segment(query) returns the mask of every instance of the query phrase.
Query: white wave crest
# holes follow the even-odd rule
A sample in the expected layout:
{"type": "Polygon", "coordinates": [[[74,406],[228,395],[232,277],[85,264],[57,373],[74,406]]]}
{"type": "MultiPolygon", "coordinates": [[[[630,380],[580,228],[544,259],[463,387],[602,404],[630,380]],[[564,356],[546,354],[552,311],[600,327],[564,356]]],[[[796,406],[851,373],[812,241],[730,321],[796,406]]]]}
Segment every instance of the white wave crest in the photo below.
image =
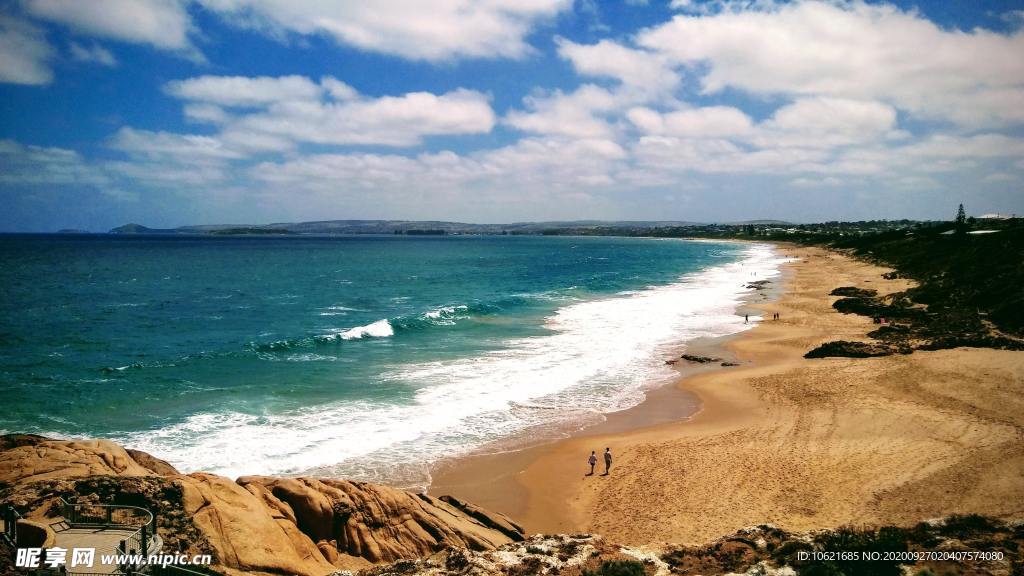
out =
{"type": "Polygon", "coordinates": [[[347,340],[360,339],[366,337],[389,337],[394,335],[393,328],[387,319],[382,319],[367,325],[354,327],[339,333],[335,336],[343,340],[347,340]]]}

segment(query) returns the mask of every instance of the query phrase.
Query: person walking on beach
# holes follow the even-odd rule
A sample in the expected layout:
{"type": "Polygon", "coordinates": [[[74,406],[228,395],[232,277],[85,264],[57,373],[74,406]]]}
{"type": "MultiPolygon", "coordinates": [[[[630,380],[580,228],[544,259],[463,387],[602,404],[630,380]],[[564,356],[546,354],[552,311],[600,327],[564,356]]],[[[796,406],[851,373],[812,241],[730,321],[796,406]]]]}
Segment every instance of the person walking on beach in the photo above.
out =
{"type": "Polygon", "coordinates": [[[592,452],[588,460],[590,467],[590,472],[586,475],[590,476],[594,475],[594,469],[598,460],[596,455],[596,451],[592,451],[592,452]]]}
{"type": "Polygon", "coordinates": [[[610,448],[606,448],[606,450],[604,454],[605,470],[604,474],[605,476],[609,475],[610,468],[612,463],[612,455],[610,451],[610,448]]]}
{"type": "Polygon", "coordinates": [[[749,321],[749,315],[747,314],[745,314],[745,323],[748,323],[749,321]]]}

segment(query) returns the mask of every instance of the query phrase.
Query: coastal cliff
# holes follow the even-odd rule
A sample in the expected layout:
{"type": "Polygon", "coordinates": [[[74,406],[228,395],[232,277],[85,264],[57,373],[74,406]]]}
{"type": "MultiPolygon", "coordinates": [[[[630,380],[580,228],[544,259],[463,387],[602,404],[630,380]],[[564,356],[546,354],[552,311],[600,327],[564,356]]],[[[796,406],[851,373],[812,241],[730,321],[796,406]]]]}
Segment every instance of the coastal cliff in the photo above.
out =
{"type": "Polygon", "coordinates": [[[324,575],[343,569],[359,569],[403,559],[425,557],[450,547],[483,552],[525,538],[521,527],[505,517],[450,498],[439,498],[361,482],[306,478],[241,477],[237,481],[207,473],[179,474],[170,464],[143,452],[128,450],[108,440],[55,440],[33,435],[8,435],[0,437],[0,501],[13,506],[26,518],[45,525],[59,519],[58,498],[83,503],[142,506],[155,513],[164,551],[211,555],[218,573],[324,575]]]}

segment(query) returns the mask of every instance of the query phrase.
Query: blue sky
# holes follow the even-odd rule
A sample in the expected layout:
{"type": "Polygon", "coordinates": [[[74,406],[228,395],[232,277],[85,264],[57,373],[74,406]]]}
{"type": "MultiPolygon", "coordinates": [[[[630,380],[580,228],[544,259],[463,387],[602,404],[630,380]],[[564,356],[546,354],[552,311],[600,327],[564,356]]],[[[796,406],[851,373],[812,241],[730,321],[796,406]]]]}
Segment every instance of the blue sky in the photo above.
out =
{"type": "Polygon", "coordinates": [[[801,221],[885,218],[950,218],[961,201],[971,213],[1024,213],[1024,7],[1018,2],[901,3],[732,1],[384,0],[373,3],[318,0],[0,0],[0,231],[105,230],[129,221],[157,227],[199,223],[250,223],[349,218],[439,219],[480,222],[569,219],[734,221],[761,217],[801,221]]]}

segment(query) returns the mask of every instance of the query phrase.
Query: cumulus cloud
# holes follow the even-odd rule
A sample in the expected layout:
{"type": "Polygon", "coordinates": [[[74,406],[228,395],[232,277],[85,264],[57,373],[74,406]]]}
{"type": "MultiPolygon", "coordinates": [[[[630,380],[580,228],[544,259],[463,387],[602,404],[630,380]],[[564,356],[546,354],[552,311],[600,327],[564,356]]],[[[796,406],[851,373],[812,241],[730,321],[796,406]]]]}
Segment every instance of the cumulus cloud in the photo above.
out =
{"type": "Polygon", "coordinates": [[[571,7],[571,0],[531,0],[521,1],[499,0],[444,0],[429,2],[414,0],[380,0],[372,2],[342,2],[330,0],[199,0],[204,6],[240,26],[261,28],[273,32],[326,35],[341,43],[362,49],[416,60],[437,61],[455,57],[522,57],[532,51],[524,39],[536,25],[571,7]]]}
{"type": "Polygon", "coordinates": [[[104,66],[113,67],[119,63],[111,52],[98,44],[93,44],[88,46],[72,41],[69,45],[69,53],[74,60],[81,62],[98,64],[104,66]]]}
{"type": "Polygon", "coordinates": [[[183,80],[173,81],[164,86],[167,93],[180,99],[203,102],[222,106],[253,107],[284,101],[319,99],[323,92],[323,87],[306,77],[296,75],[276,77],[211,76],[207,75],[183,80]]]}
{"type": "Polygon", "coordinates": [[[739,137],[750,135],[753,131],[753,123],[750,117],[737,108],[725,106],[710,106],[678,110],[662,114],[648,108],[635,108],[628,111],[627,116],[632,123],[642,131],[648,134],[704,138],[739,137]]]}
{"type": "Polygon", "coordinates": [[[96,0],[85,2],[78,0],[24,0],[24,6],[27,12],[35,17],[64,25],[82,34],[132,43],[149,44],[159,49],[187,51],[192,49],[188,36],[192,26],[184,0],[96,0]]]}
{"type": "Polygon", "coordinates": [[[352,144],[367,144],[397,146],[412,146],[420,143],[425,136],[448,134],[472,134],[489,132],[494,124],[494,115],[485,95],[474,91],[461,89],[439,95],[426,92],[409,93],[401,96],[342,102],[292,101],[274,104],[266,112],[244,116],[233,128],[246,132],[276,135],[302,142],[339,145],[352,144]]]}
{"type": "Polygon", "coordinates": [[[48,64],[53,52],[41,29],[23,20],[0,14],[0,82],[33,85],[49,84],[53,78],[53,73],[48,64]]]}
{"type": "MultiPolygon", "coordinates": [[[[559,89],[535,88],[499,118],[515,139],[484,150],[430,137],[489,134],[498,120],[484,82],[478,90],[459,88],[369,96],[335,77],[204,75],[167,82],[163,92],[178,101],[195,134],[123,127],[105,142],[119,158],[88,161],[72,150],[0,142],[3,184],[91,185],[113,191],[152,189],[213,197],[227,190],[239,201],[284,218],[294,206],[317,207],[316,215],[339,204],[387,216],[440,216],[456,205],[470,219],[545,218],[584,206],[612,215],[635,198],[675,198],[684,189],[698,196],[720,192],[719,182],[743,181],[748,199],[768,202],[774,193],[796,198],[879,190],[923,194],[964,182],[985,189],[1010,190],[1024,178],[1024,140],[1017,129],[1024,118],[1021,32],[943,30],[920,15],[880,3],[726,1],[677,6],[686,13],[641,32],[586,44],[555,37],[555,55],[572,65],[574,84],[559,82],[559,89]]],[[[321,34],[357,48],[433,63],[455,58],[524,56],[532,50],[525,39],[544,20],[569,6],[568,1],[449,0],[429,7],[417,2],[358,3],[256,0],[195,0],[235,24],[281,34],[321,34]]],[[[68,55],[77,60],[115,66],[113,54],[83,35],[149,44],[166,50],[188,50],[192,26],[184,1],[132,3],[135,10],[167,10],[177,24],[157,33],[145,23],[138,32],[124,32],[119,18],[99,22],[78,4],[61,0],[24,0],[27,14],[71,27],[77,40],[68,40],[68,55]]],[[[41,30],[26,21],[0,17],[0,82],[49,83],[51,51],[41,30]]]]}
{"type": "Polygon", "coordinates": [[[352,87],[332,77],[323,78],[319,83],[302,76],[268,77],[231,77],[204,76],[169,83],[165,88],[170,95],[192,102],[185,109],[186,115],[192,120],[221,125],[220,141],[238,149],[246,148],[250,151],[278,151],[292,148],[297,142],[330,145],[354,145],[414,146],[421,143],[424,137],[435,135],[477,134],[489,132],[496,121],[487,96],[477,91],[458,89],[442,94],[414,92],[399,96],[363,97],[352,87]],[[249,108],[229,115],[223,108],[249,108]]]}
{"type": "Polygon", "coordinates": [[[666,57],[661,54],[631,48],[609,40],[604,40],[592,45],[578,44],[562,38],[557,38],[558,53],[561,57],[570,61],[579,75],[614,78],[633,90],[638,90],[649,96],[659,96],[670,93],[680,83],[680,76],[671,66],[666,57]]]}
{"type": "Polygon", "coordinates": [[[525,110],[511,110],[504,119],[504,123],[521,131],[537,134],[567,136],[579,138],[607,138],[612,136],[613,128],[604,117],[618,110],[623,102],[620,95],[595,85],[587,84],[568,94],[558,90],[549,93],[541,92],[528,96],[524,100],[525,110]]]}
{"type": "Polygon", "coordinates": [[[1024,48],[1024,30],[1007,35],[979,28],[969,32],[943,29],[918,14],[887,5],[809,1],[783,4],[767,3],[755,10],[724,10],[710,15],[678,14],[670,22],[642,31],[637,38],[639,45],[689,67],[707,66],[701,81],[704,92],[710,95],[731,87],[762,95],[822,96],[887,102],[922,118],[951,121],[965,126],[990,126],[1024,122],[1024,48]]]}

